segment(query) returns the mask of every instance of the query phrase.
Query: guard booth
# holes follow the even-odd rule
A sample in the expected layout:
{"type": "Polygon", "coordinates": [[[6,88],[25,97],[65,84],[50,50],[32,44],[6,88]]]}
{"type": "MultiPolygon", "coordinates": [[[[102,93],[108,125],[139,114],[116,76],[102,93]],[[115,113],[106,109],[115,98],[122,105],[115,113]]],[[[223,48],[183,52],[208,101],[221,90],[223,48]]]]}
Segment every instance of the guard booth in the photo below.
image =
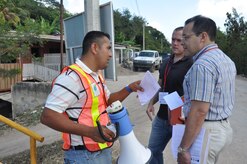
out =
{"type": "MultiPolygon", "coordinates": [[[[80,57],[82,52],[82,43],[83,39],[86,34],[85,25],[86,25],[85,12],[83,12],[79,14],[68,18],[64,20],[64,28],[65,42],[65,46],[67,57],[67,65],[73,64],[75,61],[75,59],[80,57]]],[[[103,70],[103,74],[105,79],[111,79],[115,81],[116,81],[117,77],[116,78],[115,54],[114,39],[115,41],[114,34],[113,12],[113,8],[112,3],[111,1],[100,6],[100,25],[101,31],[105,32],[109,34],[111,38],[112,53],[112,57],[109,63],[107,69],[103,70]]]]}

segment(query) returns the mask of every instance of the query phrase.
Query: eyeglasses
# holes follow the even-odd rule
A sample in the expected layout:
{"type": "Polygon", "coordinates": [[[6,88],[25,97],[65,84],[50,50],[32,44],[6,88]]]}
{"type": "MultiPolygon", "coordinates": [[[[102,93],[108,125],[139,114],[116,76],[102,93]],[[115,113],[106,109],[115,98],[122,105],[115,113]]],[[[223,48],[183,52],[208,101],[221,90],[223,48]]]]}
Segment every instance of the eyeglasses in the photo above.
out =
{"type": "Polygon", "coordinates": [[[183,35],[182,38],[185,42],[186,41],[193,36],[193,35],[198,36],[204,32],[196,32],[198,33],[194,33],[187,35],[183,35]]]}
{"type": "Polygon", "coordinates": [[[182,39],[186,41],[194,35],[198,36],[194,33],[188,35],[184,35],[183,34],[182,39]]]}

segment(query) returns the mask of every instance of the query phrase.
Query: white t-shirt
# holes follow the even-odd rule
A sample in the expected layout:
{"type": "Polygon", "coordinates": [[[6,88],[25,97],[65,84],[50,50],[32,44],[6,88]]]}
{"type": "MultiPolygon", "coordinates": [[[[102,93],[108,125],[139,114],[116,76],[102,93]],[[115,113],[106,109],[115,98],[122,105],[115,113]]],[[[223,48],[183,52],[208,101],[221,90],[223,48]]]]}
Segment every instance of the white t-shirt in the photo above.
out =
{"type": "MultiPolygon", "coordinates": [[[[65,72],[58,76],[55,82],[51,92],[48,96],[45,106],[46,107],[59,113],[64,113],[65,109],[69,116],[70,117],[74,118],[78,118],[82,108],[82,104],[84,104],[86,100],[86,93],[82,84],[81,83],[80,77],[73,71],[69,69],[69,70],[65,72]]],[[[98,75],[85,65],[81,60],[77,59],[76,60],[76,64],[78,64],[85,72],[89,74],[94,78],[96,82],[100,82],[98,75]]],[[[81,136],[75,135],[71,135],[71,145],[75,146],[78,145],[83,145],[81,138],[81,136]]],[[[106,94],[108,99],[110,95],[110,92],[106,85],[104,85],[104,90],[106,94]]]]}

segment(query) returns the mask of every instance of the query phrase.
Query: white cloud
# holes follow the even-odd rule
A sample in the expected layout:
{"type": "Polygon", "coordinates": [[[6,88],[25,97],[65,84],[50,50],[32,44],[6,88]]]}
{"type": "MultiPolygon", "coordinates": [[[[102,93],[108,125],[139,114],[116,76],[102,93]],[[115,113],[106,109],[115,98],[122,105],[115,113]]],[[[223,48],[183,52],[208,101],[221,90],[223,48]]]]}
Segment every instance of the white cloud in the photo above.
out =
{"type": "Polygon", "coordinates": [[[64,0],[64,8],[70,12],[74,14],[76,13],[80,13],[84,11],[84,0],[64,0]]]}
{"type": "Polygon", "coordinates": [[[245,17],[245,21],[247,17],[247,6],[245,0],[199,0],[197,8],[197,12],[201,13],[203,15],[207,16],[211,18],[216,22],[217,26],[221,27],[222,31],[224,29],[224,25],[226,18],[227,20],[226,14],[227,12],[232,13],[232,8],[235,8],[240,15],[245,17]]]}
{"type": "Polygon", "coordinates": [[[204,15],[209,16],[207,17],[222,18],[226,18],[226,13],[229,12],[231,13],[232,12],[232,8],[234,8],[236,9],[238,13],[242,13],[243,15],[247,15],[247,6],[245,0],[200,0],[198,3],[198,11],[199,11],[204,15]]]}
{"type": "Polygon", "coordinates": [[[148,25],[152,26],[152,27],[157,29],[157,30],[161,29],[161,24],[159,22],[155,21],[152,21],[148,23],[150,24],[148,25]]]}

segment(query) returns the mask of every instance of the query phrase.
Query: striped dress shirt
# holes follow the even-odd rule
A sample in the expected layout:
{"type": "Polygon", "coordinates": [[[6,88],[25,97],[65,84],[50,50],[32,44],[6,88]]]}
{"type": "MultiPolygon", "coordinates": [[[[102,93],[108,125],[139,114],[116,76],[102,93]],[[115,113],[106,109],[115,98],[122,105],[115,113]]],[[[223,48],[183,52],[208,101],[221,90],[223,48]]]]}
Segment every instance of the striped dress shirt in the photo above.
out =
{"type": "Polygon", "coordinates": [[[185,76],[183,84],[184,92],[185,103],[183,108],[185,112],[185,116],[187,116],[191,106],[191,100],[195,100],[210,103],[209,111],[206,117],[207,120],[220,120],[229,117],[232,113],[233,108],[235,99],[235,86],[236,68],[234,62],[226,55],[220,50],[216,44],[210,44],[204,48],[193,57],[194,63],[190,69],[185,76]]]}

